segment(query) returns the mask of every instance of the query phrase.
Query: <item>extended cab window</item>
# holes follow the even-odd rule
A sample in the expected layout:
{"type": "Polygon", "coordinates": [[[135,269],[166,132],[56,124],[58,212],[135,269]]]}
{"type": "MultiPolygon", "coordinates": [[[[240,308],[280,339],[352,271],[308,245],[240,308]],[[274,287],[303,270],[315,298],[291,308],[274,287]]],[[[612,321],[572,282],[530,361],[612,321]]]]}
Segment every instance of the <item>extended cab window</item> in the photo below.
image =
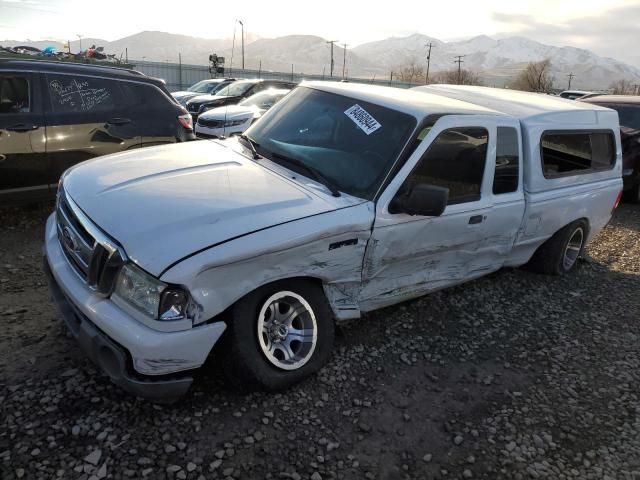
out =
{"type": "Polygon", "coordinates": [[[518,133],[515,128],[507,127],[497,127],[496,152],[496,162],[493,187],[493,193],[496,194],[512,193],[518,189],[519,175],[519,154],[518,133]]]}
{"type": "Polygon", "coordinates": [[[12,75],[0,74],[0,114],[22,113],[26,113],[30,112],[29,84],[27,78],[17,75],[12,75]]]}
{"type": "Polygon", "coordinates": [[[543,172],[546,178],[575,174],[586,173],[591,171],[611,169],[615,163],[615,145],[613,132],[568,132],[554,132],[544,133],[541,140],[541,149],[543,172]]]}
{"type": "Polygon", "coordinates": [[[486,160],[488,139],[488,133],[486,129],[478,127],[468,127],[466,128],[454,128],[442,131],[429,147],[404,184],[407,188],[420,183],[441,186],[449,189],[449,199],[448,204],[454,204],[480,200],[481,189],[486,160]]]}
{"type": "Polygon", "coordinates": [[[77,75],[47,75],[47,84],[53,113],[84,113],[114,110],[122,100],[122,95],[118,83],[115,81],[101,78],[77,75]]]}

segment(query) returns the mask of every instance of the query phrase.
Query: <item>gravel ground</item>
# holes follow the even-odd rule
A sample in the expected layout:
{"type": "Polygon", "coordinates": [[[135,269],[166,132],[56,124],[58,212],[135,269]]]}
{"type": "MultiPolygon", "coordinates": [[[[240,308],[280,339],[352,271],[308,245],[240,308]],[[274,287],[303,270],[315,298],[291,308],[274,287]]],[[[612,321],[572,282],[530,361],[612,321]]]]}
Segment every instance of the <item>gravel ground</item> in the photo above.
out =
{"type": "Polygon", "coordinates": [[[281,394],[252,393],[245,396],[224,383],[214,357],[183,402],[170,406],[156,406],[124,394],[86,360],[73,340],[67,337],[48,298],[40,252],[44,220],[51,206],[28,210],[0,210],[3,229],[0,246],[0,479],[18,478],[281,479],[451,479],[464,478],[507,479],[636,479],[640,478],[640,350],[637,324],[640,306],[640,206],[622,205],[611,223],[589,248],[588,256],[575,273],[565,278],[541,276],[522,270],[505,270],[473,282],[375,313],[341,327],[330,364],[315,377],[281,394]]]}

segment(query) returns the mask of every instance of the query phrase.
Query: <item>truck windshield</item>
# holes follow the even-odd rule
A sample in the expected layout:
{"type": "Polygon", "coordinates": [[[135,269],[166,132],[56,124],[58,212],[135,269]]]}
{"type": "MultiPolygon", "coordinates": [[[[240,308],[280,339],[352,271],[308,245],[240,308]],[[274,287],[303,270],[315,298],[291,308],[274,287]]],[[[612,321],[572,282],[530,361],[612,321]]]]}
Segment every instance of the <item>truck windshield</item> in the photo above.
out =
{"type": "Polygon", "coordinates": [[[247,136],[257,144],[259,153],[276,162],[282,157],[296,159],[319,172],[337,186],[341,192],[371,200],[415,128],[417,120],[410,115],[357,99],[300,86],[272,108],[246,132],[247,136]]]}

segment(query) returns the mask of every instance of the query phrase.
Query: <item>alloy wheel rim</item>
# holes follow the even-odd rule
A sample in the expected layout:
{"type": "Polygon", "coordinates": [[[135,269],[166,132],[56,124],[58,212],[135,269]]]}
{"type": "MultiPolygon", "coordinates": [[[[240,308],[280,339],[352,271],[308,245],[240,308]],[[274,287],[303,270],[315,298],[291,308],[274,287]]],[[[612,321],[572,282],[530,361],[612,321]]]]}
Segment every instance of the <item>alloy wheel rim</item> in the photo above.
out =
{"type": "Polygon", "coordinates": [[[580,227],[575,230],[571,236],[567,245],[565,249],[563,260],[563,266],[565,270],[571,269],[576,262],[578,258],[581,251],[584,239],[584,230],[580,227]]]}
{"type": "Polygon", "coordinates": [[[285,370],[295,370],[300,368],[308,362],[314,353],[317,341],[317,324],[315,315],[309,303],[299,294],[289,291],[281,291],[268,298],[264,303],[259,313],[257,329],[258,340],[262,352],[270,363],[278,368],[285,370]]]}

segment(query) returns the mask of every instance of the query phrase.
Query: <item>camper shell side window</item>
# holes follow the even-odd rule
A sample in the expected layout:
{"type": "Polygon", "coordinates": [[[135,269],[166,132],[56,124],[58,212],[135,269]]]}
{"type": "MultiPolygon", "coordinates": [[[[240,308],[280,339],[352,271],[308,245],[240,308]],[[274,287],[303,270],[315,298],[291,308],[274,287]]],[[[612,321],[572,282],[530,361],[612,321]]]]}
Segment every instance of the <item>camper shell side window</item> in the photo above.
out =
{"type": "Polygon", "coordinates": [[[556,130],[543,132],[540,142],[540,151],[542,171],[545,178],[549,179],[590,173],[600,171],[610,170],[614,168],[616,159],[616,148],[614,132],[610,130],[556,130]]]}

